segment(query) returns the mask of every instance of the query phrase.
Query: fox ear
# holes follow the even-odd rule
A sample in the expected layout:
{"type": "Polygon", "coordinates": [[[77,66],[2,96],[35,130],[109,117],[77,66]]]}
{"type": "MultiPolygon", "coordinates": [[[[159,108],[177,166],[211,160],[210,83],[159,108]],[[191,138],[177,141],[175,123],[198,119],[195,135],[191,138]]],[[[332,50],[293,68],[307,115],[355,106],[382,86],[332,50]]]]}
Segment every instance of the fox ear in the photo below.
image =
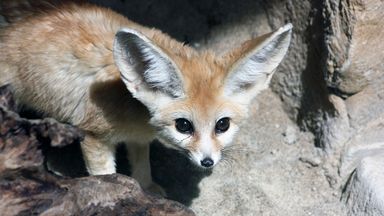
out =
{"type": "Polygon", "coordinates": [[[251,40],[245,43],[241,48],[230,53],[229,56],[233,63],[229,70],[224,86],[224,93],[228,96],[239,96],[241,100],[246,100],[246,102],[250,102],[260,91],[268,87],[271,78],[275,70],[282,60],[286,53],[290,43],[292,24],[288,24],[276,31],[251,40]]]}
{"type": "Polygon", "coordinates": [[[148,106],[152,106],[153,102],[157,101],[159,97],[172,98],[182,97],[184,95],[183,84],[181,74],[175,63],[171,59],[161,48],[157,46],[149,39],[142,34],[132,29],[120,29],[116,35],[114,45],[114,56],[115,62],[121,74],[121,78],[133,96],[148,106]]]}

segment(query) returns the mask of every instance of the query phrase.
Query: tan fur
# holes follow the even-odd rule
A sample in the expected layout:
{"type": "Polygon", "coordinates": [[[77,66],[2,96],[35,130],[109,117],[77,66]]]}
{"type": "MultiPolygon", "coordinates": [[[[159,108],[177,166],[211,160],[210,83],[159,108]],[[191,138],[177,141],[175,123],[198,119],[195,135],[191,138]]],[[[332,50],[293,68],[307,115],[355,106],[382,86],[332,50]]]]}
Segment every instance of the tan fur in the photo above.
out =
{"type": "Polygon", "coordinates": [[[236,128],[247,114],[247,104],[239,104],[223,93],[228,73],[230,73],[237,61],[247,55],[270,35],[247,42],[240,48],[223,57],[218,57],[209,51],[199,52],[174,40],[157,30],[144,27],[128,20],[110,10],[86,4],[68,4],[52,10],[44,10],[22,21],[14,23],[0,32],[0,84],[11,83],[19,102],[57,119],[76,125],[86,132],[86,137],[82,147],[88,170],[91,174],[105,174],[114,172],[113,154],[116,143],[127,142],[133,164],[133,175],[146,187],[152,187],[148,158],[148,143],[154,139],[159,128],[175,128],[175,113],[187,112],[191,117],[196,129],[191,141],[184,148],[191,153],[198,150],[203,139],[213,141],[213,151],[218,152],[225,146],[218,138],[213,129],[220,113],[230,113],[231,122],[236,128]],[[122,28],[133,29],[143,34],[161,49],[177,66],[182,74],[185,98],[176,100],[151,114],[146,107],[129,92],[120,77],[120,72],[115,63],[113,52],[113,44],[116,33],[122,28]],[[151,126],[148,122],[152,122],[155,127],[151,126]],[[205,135],[208,130],[209,136],[205,135]]]}

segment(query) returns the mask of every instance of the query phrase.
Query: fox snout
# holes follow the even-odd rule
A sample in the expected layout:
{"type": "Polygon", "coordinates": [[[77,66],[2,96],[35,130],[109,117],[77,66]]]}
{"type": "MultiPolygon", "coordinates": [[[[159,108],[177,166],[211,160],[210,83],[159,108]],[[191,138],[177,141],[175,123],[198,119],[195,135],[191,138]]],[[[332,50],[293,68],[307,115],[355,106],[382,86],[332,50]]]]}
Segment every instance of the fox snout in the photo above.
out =
{"type": "Polygon", "coordinates": [[[179,150],[187,155],[194,164],[201,168],[205,169],[214,167],[222,158],[222,150],[231,143],[233,137],[238,130],[238,126],[235,121],[230,119],[237,117],[229,112],[219,112],[218,116],[209,120],[201,121],[201,116],[196,112],[192,115],[188,116],[187,113],[175,112],[179,115],[184,116],[172,120],[172,116],[175,114],[174,110],[165,109],[171,113],[171,118],[165,122],[161,123],[167,115],[163,115],[158,119],[153,119],[152,123],[155,125],[162,125],[167,124],[168,126],[162,127],[158,126],[158,139],[168,147],[179,150]],[[220,117],[224,115],[233,117],[220,117]]]}
{"type": "MultiPolygon", "coordinates": [[[[180,135],[177,140],[181,140],[181,142],[177,142],[179,147],[183,148],[187,153],[192,162],[199,167],[205,169],[214,167],[221,159],[222,155],[221,152],[231,141],[238,128],[238,126],[233,122],[231,123],[231,117],[219,117],[208,119],[205,121],[199,121],[199,115],[197,111],[193,114],[197,118],[180,118],[175,120],[175,125],[170,127],[171,130],[174,130],[174,134],[180,135]]],[[[226,114],[233,117],[235,117],[227,112],[226,114]]],[[[224,115],[221,112],[219,116],[224,115]]]]}
{"type": "Polygon", "coordinates": [[[204,159],[200,161],[200,164],[204,167],[208,168],[212,167],[215,163],[214,162],[211,158],[208,157],[204,158],[204,159]]]}
{"type": "Polygon", "coordinates": [[[212,168],[220,161],[221,157],[221,153],[220,151],[216,151],[206,152],[204,153],[200,150],[192,152],[189,153],[189,155],[190,159],[198,166],[205,169],[208,168],[212,168]]]}
{"type": "Polygon", "coordinates": [[[203,168],[211,168],[215,166],[213,165],[216,165],[218,161],[215,162],[213,158],[212,160],[212,157],[208,157],[210,156],[206,157],[205,157],[202,159],[201,160],[197,158],[193,158],[193,159],[196,163],[199,166],[203,168]]]}

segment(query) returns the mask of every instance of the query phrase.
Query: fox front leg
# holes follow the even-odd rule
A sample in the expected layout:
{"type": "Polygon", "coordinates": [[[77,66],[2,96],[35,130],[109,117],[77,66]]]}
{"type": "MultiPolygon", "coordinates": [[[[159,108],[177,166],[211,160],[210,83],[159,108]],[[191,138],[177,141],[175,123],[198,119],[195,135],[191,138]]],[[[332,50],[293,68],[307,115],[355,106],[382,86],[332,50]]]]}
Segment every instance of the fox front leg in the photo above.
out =
{"type": "Polygon", "coordinates": [[[91,135],[86,135],[84,140],[81,144],[81,148],[82,150],[83,156],[87,170],[90,175],[102,175],[116,173],[115,162],[115,146],[104,143],[97,139],[91,135]]]}
{"type": "Polygon", "coordinates": [[[158,185],[152,181],[151,169],[150,162],[150,144],[138,144],[134,145],[130,144],[127,144],[128,156],[129,161],[131,165],[132,171],[132,177],[138,181],[142,187],[160,195],[166,195],[165,191],[158,185]]]}

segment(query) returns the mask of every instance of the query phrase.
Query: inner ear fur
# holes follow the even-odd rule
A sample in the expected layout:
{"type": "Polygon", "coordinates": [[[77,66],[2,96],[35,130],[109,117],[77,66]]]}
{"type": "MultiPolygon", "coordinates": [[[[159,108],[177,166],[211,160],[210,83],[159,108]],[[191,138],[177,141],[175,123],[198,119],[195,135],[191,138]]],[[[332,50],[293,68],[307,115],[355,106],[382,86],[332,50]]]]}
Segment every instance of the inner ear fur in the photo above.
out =
{"type": "Polygon", "coordinates": [[[184,95],[183,82],[181,74],[177,66],[162,48],[161,48],[148,38],[136,30],[128,29],[122,29],[116,33],[114,47],[114,56],[116,64],[120,71],[122,80],[126,85],[129,91],[140,100],[143,94],[154,94],[158,95],[160,93],[170,97],[181,97],[184,95]]]}
{"type": "Polygon", "coordinates": [[[251,98],[257,95],[260,90],[267,88],[273,73],[284,57],[288,49],[290,43],[292,28],[292,24],[288,24],[275,31],[245,42],[240,48],[236,49],[225,56],[229,63],[227,76],[224,85],[224,93],[229,96],[239,94],[247,94],[251,98]]]}

